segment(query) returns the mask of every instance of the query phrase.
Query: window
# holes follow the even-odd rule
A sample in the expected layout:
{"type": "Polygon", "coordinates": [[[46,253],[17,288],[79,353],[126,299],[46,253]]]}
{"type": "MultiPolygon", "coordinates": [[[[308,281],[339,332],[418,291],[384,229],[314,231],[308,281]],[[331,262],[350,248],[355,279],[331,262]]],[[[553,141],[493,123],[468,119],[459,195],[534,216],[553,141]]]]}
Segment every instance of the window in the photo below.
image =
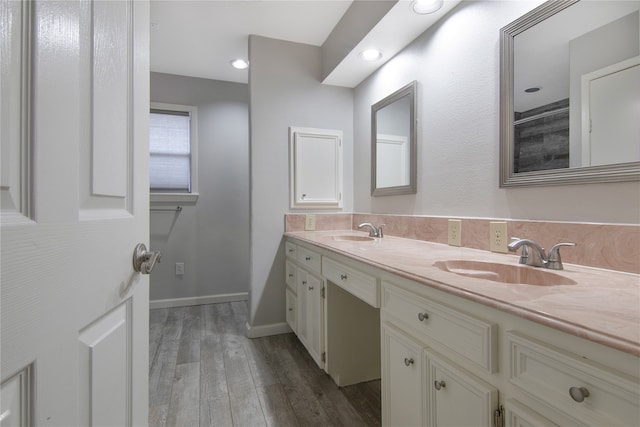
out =
{"type": "Polygon", "coordinates": [[[151,201],[196,201],[197,194],[197,108],[191,106],[151,103],[149,136],[150,140],[150,159],[149,164],[151,201]]]}

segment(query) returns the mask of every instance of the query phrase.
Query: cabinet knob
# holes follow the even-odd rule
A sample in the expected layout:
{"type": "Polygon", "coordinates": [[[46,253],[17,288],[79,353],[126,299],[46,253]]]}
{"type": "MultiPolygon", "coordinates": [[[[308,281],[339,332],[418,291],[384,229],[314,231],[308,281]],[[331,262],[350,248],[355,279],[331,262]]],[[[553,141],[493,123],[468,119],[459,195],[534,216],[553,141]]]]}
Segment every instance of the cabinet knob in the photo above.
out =
{"type": "Polygon", "coordinates": [[[293,273],[289,273],[288,275],[289,277],[293,277],[293,273]]]}
{"type": "Polygon", "coordinates": [[[419,321],[424,321],[424,320],[429,318],[429,317],[428,313],[419,313],[418,316],[419,321]]]}
{"type": "Polygon", "coordinates": [[[588,390],[584,387],[572,387],[569,389],[569,393],[572,399],[576,402],[583,402],[585,398],[589,397],[590,394],[588,390]]]}
{"type": "Polygon", "coordinates": [[[315,288],[312,286],[310,286],[308,287],[309,291],[311,291],[315,288]]]}
{"type": "Polygon", "coordinates": [[[346,280],[347,278],[347,274],[341,274],[340,276],[341,280],[346,280]]]}
{"type": "Polygon", "coordinates": [[[440,381],[436,381],[438,380],[434,381],[434,387],[436,390],[440,390],[441,388],[445,388],[446,385],[444,380],[440,381]]]}
{"type": "Polygon", "coordinates": [[[293,308],[289,308],[288,311],[291,312],[293,311],[293,308]]]}
{"type": "Polygon", "coordinates": [[[412,358],[404,358],[404,363],[406,366],[410,366],[410,365],[414,364],[414,359],[412,358]]]}
{"type": "Polygon", "coordinates": [[[307,283],[307,281],[302,281],[302,285],[306,285],[307,283]]]}
{"type": "Polygon", "coordinates": [[[311,256],[307,256],[306,255],[305,260],[310,261],[311,260],[311,256]]]}

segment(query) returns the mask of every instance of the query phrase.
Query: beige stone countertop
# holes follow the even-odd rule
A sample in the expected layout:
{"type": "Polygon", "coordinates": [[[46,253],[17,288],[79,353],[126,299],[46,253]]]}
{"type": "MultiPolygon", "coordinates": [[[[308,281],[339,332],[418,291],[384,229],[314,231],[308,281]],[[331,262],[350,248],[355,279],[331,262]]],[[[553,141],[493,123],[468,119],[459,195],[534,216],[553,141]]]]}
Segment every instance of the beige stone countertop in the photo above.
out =
{"type": "MultiPolygon", "coordinates": [[[[442,291],[468,299],[625,352],[640,356],[640,275],[564,263],[564,270],[545,270],[574,280],[577,284],[549,286],[518,284],[507,284],[474,277],[468,277],[441,270],[433,264],[438,261],[457,260],[468,260],[518,265],[518,255],[502,254],[417,240],[388,236],[370,241],[335,240],[334,236],[353,235],[367,237],[367,233],[348,230],[287,232],[285,235],[351,258],[442,291]]],[[[526,266],[520,268],[536,268],[526,266]]]]}

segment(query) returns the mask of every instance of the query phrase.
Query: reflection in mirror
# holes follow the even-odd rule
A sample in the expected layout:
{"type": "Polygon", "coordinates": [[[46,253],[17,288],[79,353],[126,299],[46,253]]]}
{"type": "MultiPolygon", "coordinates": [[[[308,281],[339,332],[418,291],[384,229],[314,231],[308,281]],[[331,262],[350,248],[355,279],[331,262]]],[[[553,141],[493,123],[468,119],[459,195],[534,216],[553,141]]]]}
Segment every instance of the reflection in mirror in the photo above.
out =
{"type": "Polygon", "coordinates": [[[501,30],[501,186],[532,185],[636,180],[640,178],[640,7],[640,1],[548,1],[501,30]]]}
{"type": "Polygon", "coordinates": [[[416,83],[415,81],[395,92],[372,106],[372,195],[377,196],[416,193],[416,127],[415,122],[416,106],[416,83]]]}

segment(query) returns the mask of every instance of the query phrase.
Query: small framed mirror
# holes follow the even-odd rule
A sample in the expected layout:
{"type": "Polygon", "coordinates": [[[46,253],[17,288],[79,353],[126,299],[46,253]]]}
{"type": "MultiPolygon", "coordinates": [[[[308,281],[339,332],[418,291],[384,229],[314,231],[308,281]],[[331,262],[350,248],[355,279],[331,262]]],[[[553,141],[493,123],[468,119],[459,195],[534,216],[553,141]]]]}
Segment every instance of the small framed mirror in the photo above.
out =
{"type": "Polygon", "coordinates": [[[639,19],[640,1],[604,1],[554,0],[545,3],[501,29],[500,187],[571,184],[640,180],[640,173],[640,42],[639,19]]]}
{"type": "Polygon", "coordinates": [[[414,81],[371,106],[371,158],[372,196],[382,196],[406,194],[414,194],[417,190],[417,173],[416,169],[417,161],[416,155],[417,147],[416,114],[416,92],[417,82],[414,81]]]}

